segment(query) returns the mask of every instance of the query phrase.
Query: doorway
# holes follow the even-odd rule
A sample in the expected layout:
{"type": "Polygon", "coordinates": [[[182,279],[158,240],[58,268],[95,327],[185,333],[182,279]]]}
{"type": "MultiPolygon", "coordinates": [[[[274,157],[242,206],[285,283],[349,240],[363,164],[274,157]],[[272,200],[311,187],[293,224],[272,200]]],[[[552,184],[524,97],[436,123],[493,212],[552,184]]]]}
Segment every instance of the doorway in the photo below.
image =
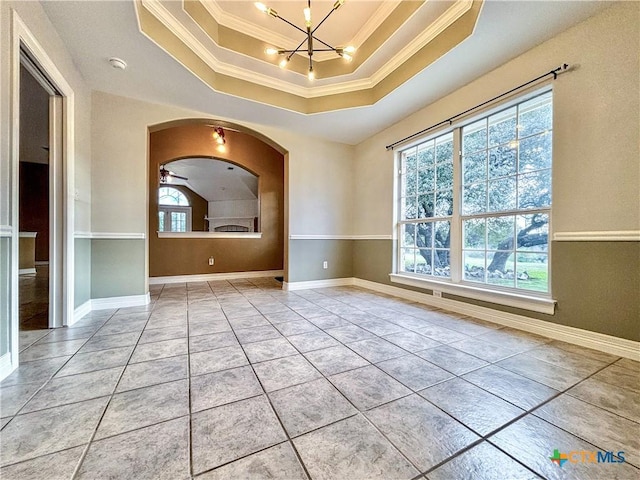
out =
{"type": "Polygon", "coordinates": [[[27,57],[22,55],[20,66],[20,95],[19,168],[19,325],[20,331],[45,329],[49,327],[49,258],[50,254],[49,241],[49,186],[50,180],[49,157],[49,99],[50,95],[30,71],[34,71],[35,66],[28,63],[27,57]]]}
{"type": "Polygon", "coordinates": [[[19,275],[18,283],[19,319],[19,332],[46,329],[61,325],[62,321],[56,310],[56,302],[52,294],[52,284],[59,275],[59,263],[55,258],[55,225],[57,221],[55,207],[58,202],[54,196],[58,190],[53,173],[56,166],[56,147],[61,144],[61,129],[56,127],[56,120],[59,116],[60,93],[27,51],[21,48],[20,52],[19,111],[18,223],[19,229],[18,247],[19,275]]]}

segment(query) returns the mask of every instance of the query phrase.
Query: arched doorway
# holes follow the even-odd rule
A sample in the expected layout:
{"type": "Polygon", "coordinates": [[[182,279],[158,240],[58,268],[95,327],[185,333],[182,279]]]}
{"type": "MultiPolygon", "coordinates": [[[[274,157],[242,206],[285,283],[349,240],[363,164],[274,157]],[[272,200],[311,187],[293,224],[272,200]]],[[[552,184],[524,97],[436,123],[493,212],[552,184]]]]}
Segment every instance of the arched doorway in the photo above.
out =
{"type": "Polygon", "coordinates": [[[149,271],[150,283],[188,277],[198,280],[217,277],[222,274],[266,274],[281,275],[285,267],[285,153],[281,148],[255,132],[209,120],[192,120],[168,123],[150,128],[149,139],[149,213],[148,217],[149,239],[149,271]],[[172,207],[160,205],[160,195],[168,188],[173,188],[184,196],[185,205],[172,207]],[[224,142],[219,141],[222,133],[224,142]],[[173,217],[175,225],[170,225],[173,217]]]}

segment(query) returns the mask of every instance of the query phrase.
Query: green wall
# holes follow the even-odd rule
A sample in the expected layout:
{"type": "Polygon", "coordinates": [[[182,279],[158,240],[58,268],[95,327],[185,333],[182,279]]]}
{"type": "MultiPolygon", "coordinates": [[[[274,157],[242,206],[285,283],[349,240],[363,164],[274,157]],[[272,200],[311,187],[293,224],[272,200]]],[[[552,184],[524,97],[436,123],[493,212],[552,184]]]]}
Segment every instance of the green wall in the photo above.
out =
{"type": "Polygon", "coordinates": [[[145,294],[145,239],[91,239],[91,299],[145,294]]]}
{"type": "Polygon", "coordinates": [[[288,282],[295,282],[353,277],[353,240],[290,240],[289,245],[288,282]],[[323,261],[328,261],[328,269],[323,268],[323,261]]]}
{"type": "Polygon", "coordinates": [[[77,238],[74,240],[75,262],[74,281],[75,285],[74,307],[76,308],[88,301],[91,297],[91,240],[87,238],[77,238]]]}
{"type": "MultiPolygon", "coordinates": [[[[640,341],[640,242],[552,242],[552,293],[557,302],[555,315],[548,315],[446,294],[443,297],[507,312],[636,341],[640,341]]],[[[353,247],[354,277],[415,291],[431,292],[427,289],[422,290],[390,282],[389,275],[392,271],[394,245],[392,240],[355,240],[353,247]]]]}
{"type": "Polygon", "coordinates": [[[11,331],[10,305],[11,301],[10,269],[11,249],[11,238],[3,236],[0,240],[0,358],[9,351],[9,347],[11,331]]]}

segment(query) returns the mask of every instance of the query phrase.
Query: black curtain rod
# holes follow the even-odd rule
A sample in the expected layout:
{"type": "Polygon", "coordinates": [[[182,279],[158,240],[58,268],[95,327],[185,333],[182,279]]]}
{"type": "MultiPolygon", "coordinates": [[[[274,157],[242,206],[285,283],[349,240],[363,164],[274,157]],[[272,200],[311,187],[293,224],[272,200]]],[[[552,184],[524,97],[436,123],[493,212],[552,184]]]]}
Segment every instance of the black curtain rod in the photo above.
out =
{"type": "Polygon", "coordinates": [[[557,79],[558,74],[565,71],[569,68],[569,64],[565,64],[537,77],[510,90],[494,97],[447,119],[406,137],[391,144],[386,146],[386,150],[392,150],[395,146],[413,138],[423,134],[433,129],[446,124],[452,124],[454,120],[469,113],[495,101],[542,79],[553,74],[553,80],[557,79]]]}

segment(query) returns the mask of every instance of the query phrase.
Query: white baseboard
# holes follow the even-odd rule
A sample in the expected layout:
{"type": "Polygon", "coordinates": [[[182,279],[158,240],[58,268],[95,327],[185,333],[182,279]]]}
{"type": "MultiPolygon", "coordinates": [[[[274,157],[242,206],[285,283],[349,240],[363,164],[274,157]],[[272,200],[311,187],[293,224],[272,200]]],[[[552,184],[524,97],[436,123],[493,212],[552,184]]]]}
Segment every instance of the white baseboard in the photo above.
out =
{"type": "Polygon", "coordinates": [[[302,282],[284,283],[283,290],[297,290],[341,286],[355,286],[425,304],[446,310],[480,319],[558,340],[598,350],[615,355],[640,361],[640,342],[633,341],[613,336],[572,327],[479,306],[455,300],[444,298],[357,278],[334,279],[302,282]]]}
{"type": "Polygon", "coordinates": [[[283,289],[289,291],[309,289],[322,288],[341,286],[349,286],[354,285],[354,278],[339,278],[337,279],[329,279],[312,281],[294,282],[283,282],[283,289]]]}
{"type": "Polygon", "coordinates": [[[19,269],[19,275],[34,274],[36,274],[36,268],[28,268],[24,269],[19,269]]]}
{"type": "Polygon", "coordinates": [[[95,310],[114,309],[131,307],[142,306],[146,305],[150,303],[150,295],[148,292],[147,294],[126,296],[91,299],[91,310],[95,310]]]}
{"type": "Polygon", "coordinates": [[[6,378],[15,368],[11,360],[11,353],[7,351],[0,359],[0,381],[6,378]]]}
{"type": "Polygon", "coordinates": [[[73,317],[72,321],[66,326],[70,326],[74,324],[86,315],[91,312],[92,308],[92,300],[90,299],[85,302],[76,308],[75,308],[73,317]]]}
{"type": "Polygon", "coordinates": [[[233,272],[229,273],[198,274],[194,275],[165,276],[161,277],[149,277],[149,285],[174,283],[197,282],[233,280],[237,279],[250,278],[275,277],[284,275],[284,270],[269,270],[267,271],[233,272]]]}
{"type": "Polygon", "coordinates": [[[354,278],[352,285],[403,298],[428,305],[521,330],[589,348],[640,361],[640,342],[633,341],[608,335],[510,313],[445,298],[439,298],[425,293],[417,292],[365,280],[354,278]]]}

